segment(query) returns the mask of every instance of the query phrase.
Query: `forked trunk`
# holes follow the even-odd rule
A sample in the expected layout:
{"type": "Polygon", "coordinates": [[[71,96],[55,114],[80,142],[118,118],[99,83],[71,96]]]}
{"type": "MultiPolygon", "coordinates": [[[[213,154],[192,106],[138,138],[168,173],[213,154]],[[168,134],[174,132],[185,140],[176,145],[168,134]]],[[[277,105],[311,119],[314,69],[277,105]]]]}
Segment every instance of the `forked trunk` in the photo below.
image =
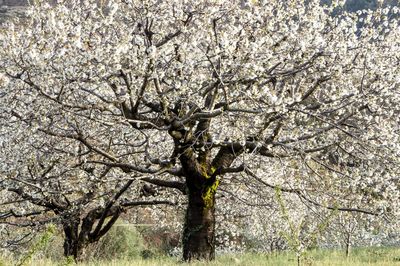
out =
{"type": "Polygon", "coordinates": [[[64,221],[63,227],[65,236],[64,241],[64,256],[69,257],[73,257],[76,262],[82,259],[82,256],[87,246],[97,241],[106,234],[118,218],[122,210],[121,206],[113,206],[111,204],[106,208],[96,208],[87,213],[85,217],[81,219],[77,216],[70,217],[64,221]],[[112,217],[105,223],[107,217],[112,217]],[[94,224],[96,226],[93,231],[94,224]],[[97,224],[94,223],[98,220],[97,224]]]}
{"type": "Polygon", "coordinates": [[[200,260],[213,260],[215,257],[215,193],[216,188],[218,185],[218,181],[214,181],[212,184],[206,185],[201,189],[190,189],[188,194],[189,200],[185,220],[185,225],[183,235],[183,258],[185,261],[200,260]]]}
{"type": "Polygon", "coordinates": [[[67,257],[73,257],[76,263],[77,262],[81,259],[83,251],[86,246],[86,243],[83,243],[82,239],[79,236],[79,227],[80,223],[79,219],[66,224],[65,223],[63,227],[64,231],[64,256],[67,257]]]}
{"type": "MultiPolygon", "coordinates": [[[[215,259],[215,196],[219,183],[218,176],[222,175],[222,169],[228,168],[232,163],[236,156],[242,152],[242,145],[237,150],[232,147],[222,147],[212,161],[210,150],[196,151],[190,147],[193,145],[187,141],[183,144],[179,141],[182,139],[172,135],[175,139],[175,143],[177,151],[173,151],[177,154],[180,154],[179,158],[181,162],[184,175],[186,179],[186,183],[188,199],[188,203],[182,240],[183,244],[183,261],[202,260],[209,261],[215,259]]],[[[199,124],[196,135],[205,137],[208,141],[210,139],[204,132],[203,126],[208,128],[207,119],[205,123],[203,122],[199,124]]],[[[184,135],[186,139],[190,138],[191,134],[183,131],[182,136],[184,135]]],[[[171,134],[176,132],[172,130],[171,134]]]]}

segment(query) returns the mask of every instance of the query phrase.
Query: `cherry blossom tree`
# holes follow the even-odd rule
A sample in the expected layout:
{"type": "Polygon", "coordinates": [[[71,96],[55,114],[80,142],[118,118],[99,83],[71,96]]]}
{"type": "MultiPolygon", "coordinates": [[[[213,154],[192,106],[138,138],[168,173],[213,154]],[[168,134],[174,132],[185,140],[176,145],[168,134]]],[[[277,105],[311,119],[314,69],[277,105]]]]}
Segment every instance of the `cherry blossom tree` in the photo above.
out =
{"type": "MultiPolygon", "coordinates": [[[[42,134],[34,134],[25,123],[17,124],[8,119],[9,124],[4,126],[2,137],[2,169],[1,188],[3,197],[0,210],[0,223],[13,228],[31,228],[31,232],[49,223],[60,224],[64,233],[64,255],[79,260],[89,244],[96,242],[107,233],[122,213],[135,206],[150,206],[162,204],[172,205],[175,203],[167,200],[147,200],[140,198],[139,183],[133,175],[122,181],[123,174],[108,167],[103,167],[98,169],[85,167],[80,160],[80,152],[78,147],[72,143],[59,142],[55,139],[50,141],[42,134]],[[71,155],[71,150],[76,149],[78,153],[71,155]]],[[[10,233],[5,231],[3,247],[19,245],[29,238],[29,233],[23,237],[19,236],[15,239],[6,236],[10,233]]]]}
{"type": "MultiPolygon", "coordinates": [[[[399,193],[395,178],[398,174],[399,136],[398,96],[399,76],[399,22],[390,18],[398,13],[398,6],[363,11],[359,14],[343,12],[331,14],[346,1],[333,1],[332,5],[322,6],[319,1],[244,1],[209,0],[205,1],[68,0],[51,5],[41,1],[29,8],[28,19],[18,24],[9,24],[1,39],[2,104],[7,122],[23,125],[47,146],[61,145],[62,152],[70,156],[59,158],[57,171],[74,169],[69,158],[80,163],[80,169],[91,169],[101,180],[102,169],[110,169],[132,179],[140,179],[157,186],[176,189],[187,196],[187,209],[182,239],[184,260],[202,259],[211,260],[215,258],[215,213],[217,190],[240,198],[242,192],[257,201],[260,190],[273,192],[278,186],[283,193],[293,193],[307,204],[334,210],[367,213],[373,215],[399,215],[395,200],[399,193]],[[363,28],[357,28],[360,17],[363,21],[363,28]],[[238,185],[231,191],[232,183],[238,185]]],[[[35,149],[43,150],[40,146],[30,143],[35,149]]],[[[46,162],[44,170],[52,163],[46,162]]]]}

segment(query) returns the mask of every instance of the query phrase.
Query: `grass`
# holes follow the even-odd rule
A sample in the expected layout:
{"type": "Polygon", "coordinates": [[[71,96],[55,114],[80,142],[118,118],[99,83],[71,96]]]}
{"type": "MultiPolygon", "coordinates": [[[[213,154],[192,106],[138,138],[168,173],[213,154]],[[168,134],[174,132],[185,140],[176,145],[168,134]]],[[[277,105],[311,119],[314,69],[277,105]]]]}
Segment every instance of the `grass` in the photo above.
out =
{"type": "MultiPolygon", "coordinates": [[[[199,266],[203,265],[218,266],[227,265],[232,266],[236,265],[251,266],[267,265],[276,266],[286,266],[297,265],[297,258],[293,252],[259,253],[253,253],[217,254],[216,260],[211,262],[195,262],[190,264],[181,262],[178,257],[167,256],[166,250],[157,248],[149,242],[145,242],[141,233],[133,227],[115,226],[96,244],[87,249],[82,263],[78,263],[79,266],[154,266],[171,266],[175,265],[184,266],[199,266]]],[[[343,266],[359,266],[370,265],[379,266],[400,265],[400,247],[373,247],[369,248],[355,248],[351,250],[350,256],[346,258],[344,250],[326,249],[309,250],[301,259],[301,265],[308,266],[343,266]]],[[[53,227],[49,227],[45,232],[38,234],[36,239],[17,254],[0,253],[0,266],[18,265],[23,261],[23,265],[42,266],[62,266],[73,265],[73,260],[68,260],[62,256],[63,252],[63,238],[61,232],[57,232],[53,227]]]]}
{"type": "MultiPolygon", "coordinates": [[[[280,252],[282,253],[266,254],[254,253],[234,254],[217,256],[215,261],[206,263],[204,262],[184,263],[180,262],[178,258],[161,256],[149,259],[142,259],[137,257],[131,258],[125,258],[106,260],[90,260],[86,262],[77,264],[83,266],[126,266],[130,265],[141,266],[147,266],[158,265],[156,266],[191,265],[195,266],[206,265],[214,266],[231,265],[256,266],[263,265],[284,266],[297,265],[296,257],[291,252],[280,252]]],[[[373,265],[378,266],[400,265],[400,248],[361,248],[359,249],[354,249],[348,258],[346,258],[343,251],[337,250],[315,250],[307,252],[302,261],[301,265],[307,265],[326,266],[330,265],[341,266],[356,266],[373,265]]],[[[35,266],[44,266],[67,265],[66,261],[56,261],[49,259],[33,259],[30,265],[35,266]]],[[[11,258],[0,258],[0,265],[3,266],[13,265],[11,258]]]]}

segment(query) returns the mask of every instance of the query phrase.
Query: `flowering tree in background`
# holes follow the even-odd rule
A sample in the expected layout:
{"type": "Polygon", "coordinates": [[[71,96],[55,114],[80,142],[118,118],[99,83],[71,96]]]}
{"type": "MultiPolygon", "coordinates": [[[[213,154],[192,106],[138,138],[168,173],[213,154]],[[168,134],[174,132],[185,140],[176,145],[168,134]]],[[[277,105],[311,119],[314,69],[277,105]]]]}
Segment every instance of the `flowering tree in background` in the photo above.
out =
{"type": "MultiPolygon", "coordinates": [[[[123,212],[135,206],[149,206],[163,204],[173,205],[173,202],[165,200],[146,200],[139,198],[140,192],[133,174],[125,180],[120,177],[124,174],[107,167],[100,169],[89,168],[83,165],[79,158],[80,150],[74,143],[59,142],[47,139],[42,135],[33,133],[25,123],[10,123],[4,125],[2,133],[2,146],[3,150],[1,167],[7,170],[7,176],[3,176],[1,185],[3,192],[2,206],[0,215],[1,223],[14,227],[31,227],[31,233],[3,242],[1,247],[12,247],[20,244],[31,238],[33,229],[48,223],[61,224],[64,234],[64,255],[80,259],[87,245],[97,241],[106,234],[123,212]],[[77,153],[70,154],[75,149],[77,153]]],[[[5,240],[7,234],[13,235],[12,233],[3,231],[2,236],[5,240]]]]}
{"type": "MultiPolygon", "coordinates": [[[[336,2],[329,6],[321,6],[319,1],[201,1],[71,0],[59,2],[54,6],[41,2],[29,8],[28,19],[19,25],[10,24],[2,36],[1,64],[2,80],[1,96],[3,125],[16,124],[33,136],[28,146],[53,157],[57,148],[57,171],[72,171],[74,161],[78,162],[80,171],[91,169],[98,183],[105,178],[101,173],[112,170],[113,179],[140,179],[157,186],[177,189],[187,196],[187,209],[182,239],[184,260],[202,259],[211,260],[215,257],[215,212],[217,191],[249,201],[261,202],[260,195],[278,188],[284,193],[294,194],[306,204],[327,209],[389,216],[398,215],[398,144],[399,28],[398,21],[389,18],[398,12],[397,7],[361,12],[363,27],[358,29],[359,15],[343,11],[331,17],[341,6],[336,2]],[[35,145],[38,139],[44,145],[35,145]]],[[[9,183],[19,175],[7,165],[0,169],[9,183]]],[[[40,193],[41,181],[30,177],[29,182],[38,187],[36,193],[40,193]]],[[[78,173],[75,186],[88,187],[78,173]]],[[[2,156],[13,152],[14,146],[4,146],[2,156]]],[[[58,175],[67,187],[72,178],[58,175]]],[[[43,170],[53,164],[46,160],[43,170]]]]}

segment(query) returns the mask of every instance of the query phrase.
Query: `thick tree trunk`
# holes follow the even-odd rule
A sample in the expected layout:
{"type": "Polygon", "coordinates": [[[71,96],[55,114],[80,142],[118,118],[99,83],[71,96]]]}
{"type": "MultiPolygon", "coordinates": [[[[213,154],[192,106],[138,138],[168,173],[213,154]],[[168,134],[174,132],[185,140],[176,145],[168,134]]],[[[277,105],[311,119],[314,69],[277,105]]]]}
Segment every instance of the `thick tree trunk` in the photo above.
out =
{"type": "Polygon", "coordinates": [[[222,175],[222,170],[228,168],[234,160],[243,150],[242,145],[237,149],[233,147],[222,147],[212,161],[211,159],[211,150],[204,146],[203,148],[198,150],[194,149],[195,143],[200,144],[211,139],[207,132],[210,120],[206,119],[200,122],[194,134],[185,130],[182,126],[174,126],[173,130],[170,130],[170,134],[174,138],[175,146],[174,154],[179,155],[179,159],[182,165],[182,172],[186,179],[186,183],[188,199],[188,203],[182,240],[183,244],[183,261],[202,260],[209,261],[215,259],[215,194],[219,184],[218,176],[222,175]]]}
{"type": "Polygon", "coordinates": [[[63,244],[64,250],[64,256],[68,257],[72,257],[76,260],[77,260],[79,252],[79,244],[78,246],[79,238],[79,222],[70,220],[68,224],[64,224],[63,228],[64,232],[64,246],[63,244]]]}
{"type": "Polygon", "coordinates": [[[97,242],[100,238],[106,234],[118,218],[122,210],[121,206],[114,206],[111,205],[105,208],[97,208],[90,211],[82,220],[76,216],[65,219],[63,226],[65,236],[64,241],[64,256],[68,257],[72,256],[77,263],[81,259],[86,247],[92,243],[97,242]],[[98,222],[92,233],[93,226],[95,223],[97,219],[98,222]],[[111,218],[105,223],[105,219],[111,216],[111,218]]]}
{"type": "Polygon", "coordinates": [[[189,200],[185,220],[185,225],[183,235],[183,258],[185,261],[200,260],[213,260],[215,256],[215,192],[218,185],[218,181],[214,181],[212,184],[204,185],[201,189],[189,188],[189,192],[188,194],[189,200]]]}
{"type": "Polygon", "coordinates": [[[83,253],[84,248],[86,247],[86,243],[83,243],[81,236],[80,238],[79,230],[80,220],[78,219],[76,220],[70,220],[68,224],[64,224],[63,228],[64,230],[64,256],[67,257],[73,257],[75,261],[76,262],[80,260],[83,253]]]}

